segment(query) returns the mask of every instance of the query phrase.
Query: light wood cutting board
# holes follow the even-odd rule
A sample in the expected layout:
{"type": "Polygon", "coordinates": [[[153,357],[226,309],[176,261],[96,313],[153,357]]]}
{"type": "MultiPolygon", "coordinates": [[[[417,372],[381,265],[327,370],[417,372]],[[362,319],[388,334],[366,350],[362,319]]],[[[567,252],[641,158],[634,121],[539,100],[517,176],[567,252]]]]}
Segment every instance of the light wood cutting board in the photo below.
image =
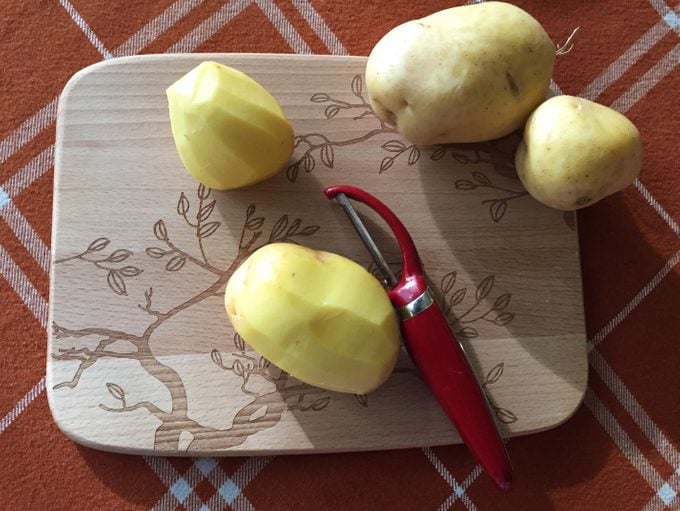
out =
{"type": "MultiPolygon", "coordinates": [[[[370,396],[341,395],[301,384],[256,355],[233,331],[223,310],[223,288],[232,271],[248,254],[269,241],[287,240],[340,253],[369,267],[370,258],[338,206],[322,197],[321,188],[331,184],[355,184],[375,194],[400,216],[413,235],[430,278],[493,403],[495,414],[505,436],[530,433],[559,425],[575,411],[585,393],[587,370],[579,256],[573,216],[546,208],[527,196],[511,167],[516,138],[474,145],[413,147],[371,113],[362,76],[366,58],[352,57],[217,54],[131,57],[104,62],[81,71],[67,85],[60,101],[57,127],[47,383],[50,408],[59,427],[74,441],[102,449],[149,454],[233,455],[382,449],[455,443],[459,439],[403,352],[392,379],[370,396]],[[200,187],[183,169],[171,137],[164,89],[203,60],[217,60],[250,74],[277,97],[294,126],[298,142],[289,166],[277,177],[248,189],[221,193],[200,187]]],[[[379,219],[358,206],[390,263],[398,270],[399,251],[379,219]]]]}

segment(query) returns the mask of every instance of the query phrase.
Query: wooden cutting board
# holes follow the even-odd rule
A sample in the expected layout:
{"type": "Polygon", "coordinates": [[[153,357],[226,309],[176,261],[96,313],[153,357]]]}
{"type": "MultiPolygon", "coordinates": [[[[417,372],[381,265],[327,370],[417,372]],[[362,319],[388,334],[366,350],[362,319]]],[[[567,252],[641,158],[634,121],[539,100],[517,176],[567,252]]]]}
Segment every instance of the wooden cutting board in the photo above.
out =
{"type": "MultiPolygon", "coordinates": [[[[370,258],[338,206],[322,197],[322,188],[333,183],[355,184],[375,194],[400,216],[413,235],[430,278],[493,403],[495,414],[505,436],[537,432],[560,424],[576,410],[583,397],[588,377],[579,257],[574,217],[542,206],[525,193],[512,166],[516,137],[477,145],[415,147],[371,114],[362,75],[365,57],[215,54],[132,57],[108,61],[80,71],[67,85],[60,101],[57,125],[47,386],[50,406],[57,425],[75,441],[104,450],[151,454],[232,455],[383,449],[455,443],[459,439],[403,352],[391,380],[367,397],[334,393],[301,384],[260,358],[232,329],[223,310],[223,289],[231,273],[245,257],[267,242],[286,240],[336,252],[369,266],[370,258]],[[203,60],[217,60],[250,74],[276,96],[295,127],[297,145],[288,167],[275,178],[248,189],[220,193],[201,187],[184,171],[172,141],[164,89],[203,60]]],[[[390,263],[398,270],[399,251],[378,218],[358,206],[390,263]]]]}

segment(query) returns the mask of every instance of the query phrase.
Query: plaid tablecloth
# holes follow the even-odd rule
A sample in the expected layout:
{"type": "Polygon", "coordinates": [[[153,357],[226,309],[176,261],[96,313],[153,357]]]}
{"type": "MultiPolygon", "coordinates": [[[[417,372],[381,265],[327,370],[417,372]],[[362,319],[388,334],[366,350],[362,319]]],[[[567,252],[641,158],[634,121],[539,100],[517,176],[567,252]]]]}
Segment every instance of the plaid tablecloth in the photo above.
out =
{"type": "Polygon", "coordinates": [[[456,2],[396,0],[370,3],[353,0],[153,0],[19,0],[2,2],[0,28],[0,431],[0,509],[284,509],[288,510],[363,509],[680,509],[680,185],[679,142],[680,114],[680,5],[666,0],[515,2],[540,19],[555,42],[563,42],[576,26],[580,27],[573,51],[558,58],[554,81],[562,91],[608,104],[632,118],[644,136],[644,169],[633,187],[578,213],[588,335],[590,383],[583,406],[565,425],[544,433],[513,439],[508,446],[516,468],[516,487],[508,495],[497,494],[463,446],[383,452],[289,457],[173,459],[115,455],[77,446],[61,434],[51,420],[45,396],[45,354],[55,118],[58,94],[72,73],[99,60],[139,53],[182,52],[283,52],[366,55],[385,31],[404,21],[450,6],[456,2]]]}

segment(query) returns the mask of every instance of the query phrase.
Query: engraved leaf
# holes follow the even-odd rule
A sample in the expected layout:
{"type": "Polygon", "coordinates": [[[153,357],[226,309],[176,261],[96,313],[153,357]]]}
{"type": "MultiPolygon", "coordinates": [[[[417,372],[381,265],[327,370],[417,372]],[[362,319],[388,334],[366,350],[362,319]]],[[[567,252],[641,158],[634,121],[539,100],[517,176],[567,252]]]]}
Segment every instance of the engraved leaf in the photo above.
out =
{"type": "Polygon", "coordinates": [[[437,149],[431,154],[430,159],[434,161],[440,160],[441,159],[445,156],[446,152],[446,151],[445,147],[440,147],[437,149]]]}
{"type": "Polygon", "coordinates": [[[250,204],[247,209],[246,214],[246,218],[249,218],[255,213],[256,207],[254,204],[250,204]]]}
{"type": "Polygon", "coordinates": [[[504,216],[507,209],[507,201],[503,200],[492,201],[489,210],[491,216],[494,222],[498,223],[504,216]]]}
{"type": "MultiPolygon", "coordinates": [[[[211,222],[201,225],[198,231],[198,237],[201,239],[206,238],[212,235],[219,227],[221,225],[220,222],[211,222]]],[[[249,223],[253,221],[251,220],[249,223]]]]}
{"type": "Polygon", "coordinates": [[[118,385],[114,383],[106,383],[107,389],[112,396],[116,399],[120,401],[125,401],[125,391],[118,385]]]}
{"type": "Polygon", "coordinates": [[[301,162],[303,166],[306,173],[310,173],[315,167],[315,160],[313,156],[310,155],[312,154],[308,154],[303,157],[303,158],[301,162]]]}
{"type": "Polygon", "coordinates": [[[201,199],[205,199],[209,197],[211,190],[211,189],[202,184],[199,184],[197,191],[198,197],[201,199]]]}
{"type": "Polygon", "coordinates": [[[221,354],[217,349],[213,349],[211,352],[211,358],[214,363],[219,366],[223,366],[223,362],[221,354]]]}
{"type": "Polygon", "coordinates": [[[299,234],[299,235],[304,236],[310,236],[316,233],[320,228],[320,226],[315,225],[311,225],[302,229],[302,230],[299,234]]]}
{"type": "Polygon", "coordinates": [[[360,74],[354,76],[351,82],[351,89],[354,95],[360,98],[362,98],[363,85],[362,78],[360,74]]]}
{"type": "Polygon", "coordinates": [[[172,252],[173,251],[165,251],[164,249],[157,247],[148,247],[145,251],[148,256],[153,258],[155,259],[159,259],[172,252]]]}
{"type": "Polygon", "coordinates": [[[179,271],[186,263],[186,259],[182,256],[177,255],[169,260],[164,268],[168,271],[173,272],[179,271]]]}
{"type": "Polygon", "coordinates": [[[269,241],[273,241],[277,239],[282,235],[286,228],[288,224],[288,215],[284,213],[277,221],[274,225],[270,234],[269,241]]]}
{"type": "Polygon", "coordinates": [[[246,344],[244,339],[237,333],[235,333],[234,336],[234,344],[236,348],[240,351],[245,351],[246,344]]]}
{"type": "Polygon", "coordinates": [[[518,417],[511,411],[504,408],[499,407],[495,407],[494,409],[496,417],[504,424],[511,424],[517,421],[518,417]]]}
{"type": "Polygon", "coordinates": [[[216,204],[216,200],[214,200],[208,204],[201,207],[197,216],[197,219],[201,222],[207,220],[212,213],[214,209],[216,204]]]}
{"type": "Polygon", "coordinates": [[[124,261],[133,254],[132,252],[126,249],[120,249],[116,250],[104,260],[104,262],[117,263],[124,261]]]}
{"type": "Polygon", "coordinates": [[[127,295],[126,285],[124,281],[117,270],[109,270],[107,277],[107,282],[112,291],[118,295],[127,295]]]}
{"type": "Polygon", "coordinates": [[[158,220],[154,225],[154,234],[157,239],[161,241],[165,241],[168,239],[168,235],[166,227],[163,220],[158,220]]]}
{"type": "Polygon", "coordinates": [[[360,404],[365,407],[369,406],[368,405],[368,396],[365,394],[354,394],[354,396],[359,403],[360,404]]]}
{"type": "Polygon", "coordinates": [[[188,212],[190,205],[188,200],[183,191],[180,195],[177,206],[177,213],[180,215],[184,216],[188,212]]]}
{"type": "Polygon", "coordinates": [[[514,319],[515,315],[514,313],[505,312],[500,314],[493,320],[494,324],[501,326],[505,325],[509,323],[514,319]]]}
{"type": "Polygon", "coordinates": [[[233,364],[232,371],[238,376],[243,376],[245,372],[245,368],[241,361],[240,360],[236,360],[233,364]]]}
{"type": "Polygon", "coordinates": [[[455,284],[457,276],[457,271],[453,271],[443,276],[441,283],[441,290],[443,294],[448,294],[453,288],[455,284]]]}
{"type": "Polygon", "coordinates": [[[312,403],[310,409],[316,411],[320,411],[326,408],[328,405],[330,401],[330,396],[326,396],[318,399],[312,403]]]}
{"type": "Polygon", "coordinates": [[[467,164],[471,162],[470,158],[466,155],[462,153],[453,152],[452,155],[453,159],[457,162],[463,164],[467,164]]]}
{"type": "Polygon", "coordinates": [[[301,224],[301,219],[297,218],[293,222],[288,229],[287,234],[286,232],[286,237],[290,237],[296,234],[301,224]]]}
{"type": "Polygon", "coordinates": [[[316,103],[321,103],[326,102],[330,100],[330,98],[328,94],[322,93],[318,93],[311,96],[310,101],[316,103]]]}
{"type": "Polygon", "coordinates": [[[478,332],[475,328],[469,327],[465,327],[458,332],[459,337],[463,338],[464,339],[471,339],[476,338],[479,336],[478,332]]]}
{"type": "Polygon", "coordinates": [[[265,221],[264,217],[257,217],[250,220],[246,223],[246,227],[251,230],[256,230],[260,228],[261,228],[265,221]]]}
{"type": "Polygon", "coordinates": [[[101,237],[103,238],[98,238],[93,241],[87,248],[87,252],[95,252],[100,251],[107,247],[109,245],[110,241],[109,239],[105,238],[101,237]]]}
{"type": "Polygon", "coordinates": [[[477,287],[476,292],[476,301],[480,302],[482,300],[487,297],[494,285],[495,279],[495,275],[489,275],[482,280],[477,287]]]}
{"type": "Polygon", "coordinates": [[[419,159],[421,155],[420,151],[416,146],[412,146],[412,147],[409,153],[408,160],[408,165],[410,166],[415,164],[419,159]]]}
{"type": "Polygon", "coordinates": [[[480,172],[473,172],[472,175],[474,179],[476,182],[481,184],[482,185],[487,186],[491,184],[491,182],[487,176],[480,172]]]}
{"type": "Polygon", "coordinates": [[[135,277],[139,275],[144,271],[133,266],[126,266],[117,271],[124,277],[131,277],[129,278],[135,277]]]}
{"type": "Polygon", "coordinates": [[[399,153],[403,152],[406,148],[405,144],[398,140],[390,140],[382,145],[381,148],[382,148],[389,152],[399,153]]]}
{"type": "Polygon", "coordinates": [[[466,191],[472,190],[478,187],[477,186],[477,185],[468,180],[460,179],[455,182],[455,187],[457,190],[466,191]]]}
{"type": "Polygon", "coordinates": [[[324,112],[326,119],[330,119],[334,117],[339,113],[340,109],[341,108],[337,105],[331,105],[327,107],[326,108],[324,112]]]}
{"type": "Polygon", "coordinates": [[[484,385],[488,385],[496,383],[501,377],[503,373],[504,369],[504,363],[502,362],[495,366],[487,373],[484,385]]]}
{"type": "Polygon", "coordinates": [[[502,310],[506,308],[509,303],[512,296],[512,294],[510,293],[504,293],[499,296],[496,300],[493,307],[494,310],[502,310]]]}
{"type": "Polygon", "coordinates": [[[334,162],[334,150],[331,144],[325,144],[320,151],[320,156],[323,163],[329,168],[333,168],[334,162]]]}
{"type": "Polygon", "coordinates": [[[300,136],[295,136],[294,139],[294,143],[293,147],[296,148],[301,143],[302,139],[302,137],[300,136]]]}
{"type": "Polygon", "coordinates": [[[467,288],[462,288],[453,293],[451,297],[451,305],[453,306],[457,305],[462,302],[466,295],[467,288]]]}
{"type": "Polygon", "coordinates": [[[266,359],[264,357],[260,357],[258,361],[258,368],[265,369],[269,367],[270,367],[271,363],[266,359]]]}
{"type": "Polygon", "coordinates": [[[384,157],[380,165],[380,168],[379,173],[382,173],[386,171],[392,166],[394,162],[394,158],[392,157],[384,157]]]}
{"type": "Polygon", "coordinates": [[[290,182],[294,182],[297,180],[299,173],[299,164],[297,163],[292,165],[291,165],[287,168],[286,173],[287,178],[290,182]]]}

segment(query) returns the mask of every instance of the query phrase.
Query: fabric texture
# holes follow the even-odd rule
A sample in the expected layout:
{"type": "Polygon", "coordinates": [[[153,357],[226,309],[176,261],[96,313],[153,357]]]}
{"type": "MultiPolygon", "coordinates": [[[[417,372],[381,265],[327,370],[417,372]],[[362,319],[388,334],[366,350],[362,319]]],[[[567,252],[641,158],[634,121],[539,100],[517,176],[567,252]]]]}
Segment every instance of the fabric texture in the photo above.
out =
{"type": "Polygon", "coordinates": [[[640,178],[630,188],[578,213],[590,370],[585,403],[567,423],[549,431],[510,440],[509,451],[515,466],[516,486],[507,496],[497,493],[463,446],[345,454],[213,459],[170,459],[108,454],[77,445],[61,434],[49,416],[44,383],[55,120],[58,96],[69,77],[88,64],[122,55],[169,52],[274,52],[366,55],[383,34],[397,24],[457,4],[453,2],[290,0],[152,0],[18,0],[3,3],[0,30],[0,217],[0,441],[0,506],[4,509],[264,509],[268,510],[457,509],[680,509],[680,227],[680,165],[678,161],[680,118],[680,4],[666,0],[631,0],[627,2],[545,2],[530,0],[514,2],[534,15],[558,45],[578,26],[573,51],[558,57],[553,80],[562,92],[592,99],[622,111],[640,128],[644,142],[644,165],[640,178]]]}

